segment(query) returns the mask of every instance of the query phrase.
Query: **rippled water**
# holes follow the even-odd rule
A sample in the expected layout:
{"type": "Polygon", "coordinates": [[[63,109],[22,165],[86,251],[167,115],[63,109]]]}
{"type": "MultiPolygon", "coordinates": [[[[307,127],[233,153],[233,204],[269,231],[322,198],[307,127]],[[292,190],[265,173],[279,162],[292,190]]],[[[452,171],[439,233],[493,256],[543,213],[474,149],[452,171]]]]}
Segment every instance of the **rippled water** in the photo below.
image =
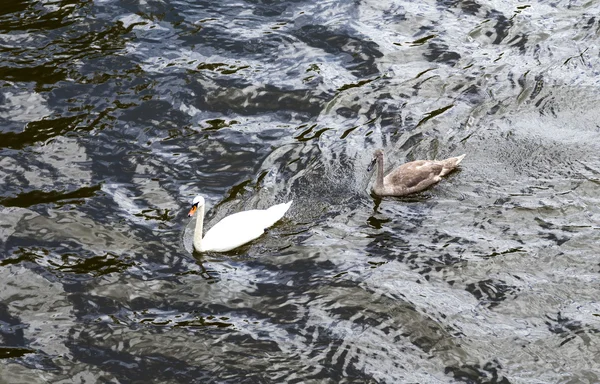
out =
{"type": "Polygon", "coordinates": [[[159,383],[593,383],[600,382],[599,232],[600,228],[600,3],[593,1],[241,1],[11,0],[0,5],[0,207],[0,383],[120,382],[159,383]],[[194,195],[202,192],[209,204],[208,225],[235,211],[295,200],[286,217],[259,239],[228,254],[194,254],[191,245],[191,223],[185,214],[194,195]],[[424,193],[403,199],[379,199],[369,195],[371,176],[365,172],[372,151],[384,147],[388,168],[409,160],[467,154],[460,170],[424,193]]]}

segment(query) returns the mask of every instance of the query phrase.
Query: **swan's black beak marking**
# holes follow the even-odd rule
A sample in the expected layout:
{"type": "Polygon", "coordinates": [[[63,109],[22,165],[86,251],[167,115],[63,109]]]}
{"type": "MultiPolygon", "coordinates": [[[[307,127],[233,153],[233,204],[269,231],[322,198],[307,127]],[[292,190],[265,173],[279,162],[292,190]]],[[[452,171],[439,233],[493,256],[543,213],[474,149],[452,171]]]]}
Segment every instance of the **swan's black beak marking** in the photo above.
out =
{"type": "Polygon", "coordinates": [[[367,172],[373,171],[372,170],[377,161],[377,157],[373,158],[371,162],[367,168],[367,172]]]}
{"type": "Polygon", "coordinates": [[[194,215],[197,209],[198,205],[199,204],[194,204],[188,214],[188,217],[190,217],[194,215]]]}

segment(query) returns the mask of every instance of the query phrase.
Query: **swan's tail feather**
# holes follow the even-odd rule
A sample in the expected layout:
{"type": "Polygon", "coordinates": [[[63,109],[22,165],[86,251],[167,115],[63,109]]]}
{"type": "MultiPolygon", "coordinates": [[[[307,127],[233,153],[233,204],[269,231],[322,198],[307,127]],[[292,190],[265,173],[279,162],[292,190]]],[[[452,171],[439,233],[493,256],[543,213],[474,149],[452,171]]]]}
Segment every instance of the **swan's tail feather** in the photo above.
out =
{"type": "Polygon", "coordinates": [[[461,155],[450,159],[454,159],[455,161],[455,162],[454,166],[458,166],[461,161],[463,160],[466,155],[467,154],[463,154],[461,155]]]}
{"type": "Polygon", "coordinates": [[[278,204],[271,207],[266,210],[268,214],[266,218],[265,224],[265,228],[273,225],[282,218],[289,209],[293,201],[293,200],[286,203],[278,204]]]}
{"type": "Polygon", "coordinates": [[[449,159],[442,160],[443,166],[442,173],[441,171],[440,176],[444,176],[446,175],[456,168],[466,155],[467,154],[462,154],[462,155],[455,157],[447,158],[449,159]]]}

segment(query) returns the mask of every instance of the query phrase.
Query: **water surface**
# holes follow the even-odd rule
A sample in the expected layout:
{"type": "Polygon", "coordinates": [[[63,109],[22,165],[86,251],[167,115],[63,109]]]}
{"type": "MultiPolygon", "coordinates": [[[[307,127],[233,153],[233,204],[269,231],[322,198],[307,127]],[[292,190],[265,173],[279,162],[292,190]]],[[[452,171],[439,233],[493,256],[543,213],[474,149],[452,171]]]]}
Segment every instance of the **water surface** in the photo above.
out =
{"type": "Polygon", "coordinates": [[[75,382],[152,383],[592,383],[600,381],[600,306],[598,299],[600,216],[600,49],[600,4],[592,1],[229,1],[19,0],[0,5],[0,281],[0,382],[55,383],[75,382]],[[192,253],[188,208],[193,197],[201,192],[208,201],[207,226],[234,212],[295,200],[286,217],[258,240],[224,255],[192,253]],[[385,148],[387,170],[408,160],[441,158],[466,153],[461,169],[424,193],[401,199],[378,199],[368,193],[372,177],[365,171],[373,150],[385,148]]]}

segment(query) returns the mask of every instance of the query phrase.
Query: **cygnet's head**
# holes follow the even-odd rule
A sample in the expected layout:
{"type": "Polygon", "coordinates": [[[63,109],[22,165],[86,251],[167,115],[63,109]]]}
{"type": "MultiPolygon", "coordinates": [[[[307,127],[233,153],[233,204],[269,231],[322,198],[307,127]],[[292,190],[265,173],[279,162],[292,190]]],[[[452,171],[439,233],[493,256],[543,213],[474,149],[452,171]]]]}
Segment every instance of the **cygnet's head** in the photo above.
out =
{"type": "Polygon", "coordinates": [[[199,195],[194,198],[192,203],[192,207],[188,214],[188,218],[189,217],[193,216],[196,211],[200,206],[204,206],[205,202],[203,196],[199,195]]]}
{"type": "Polygon", "coordinates": [[[368,167],[367,170],[369,173],[373,168],[375,164],[376,164],[378,160],[380,161],[383,157],[383,151],[382,149],[378,149],[373,153],[373,157],[371,161],[371,162],[368,167]]]}

